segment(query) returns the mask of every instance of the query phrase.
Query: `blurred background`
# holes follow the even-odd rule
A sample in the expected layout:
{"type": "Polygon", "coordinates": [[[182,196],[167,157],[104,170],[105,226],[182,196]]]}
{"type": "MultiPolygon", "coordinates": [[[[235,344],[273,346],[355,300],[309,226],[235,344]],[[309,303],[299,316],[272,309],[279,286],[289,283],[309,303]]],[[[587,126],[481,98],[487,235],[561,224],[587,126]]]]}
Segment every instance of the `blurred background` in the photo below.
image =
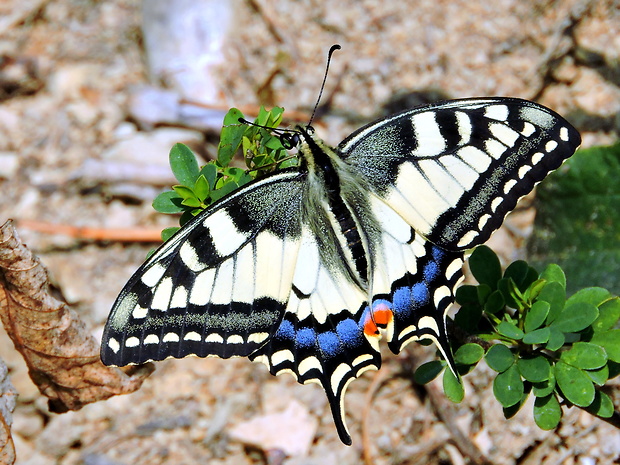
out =
{"type": "MultiPolygon", "coordinates": [[[[98,339],[116,294],[156,242],[158,231],[178,221],[152,211],[151,199],[175,182],[168,168],[168,152],[175,142],[187,143],[206,160],[214,153],[223,115],[234,105],[251,118],[261,105],[286,107],[289,123],[307,122],[320,89],[328,48],[337,42],[343,49],[335,53],[315,128],[333,146],[360,125],[387,114],[439,99],[499,95],[533,99],[561,113],[582,132],[584,148],[615,143],[620,129],[620,3],[616,1],[503,0],[496,2],[449,0],[417,1],[213,0],[0,0],[0,222],[15,218],[21,237],[39,255],[65,299],[80,313],[98,339]]],[[[447,416],[440,420],[424,392],[410,383],[413,360],[432,358],[434,351],[413,344],[397,357],[386,352],[382,371],[365,375],[350,386],[346,401],[354,446],[345,448],[338,439],[324,394],[318,386],[298,386],[290,376],[272,378],[263,366],[243,360],[190,359],[162,362],[140,391],[62,415],[51,414],[6,335],[1,334],[0,349],[19,395],[12,431],[20,464],[38,465],[189,464],[361,464],[363,444],[376,464],[456,464],[477,462],[454,446],[455,426],[492,464],[611,464],[620,453],[618,430],[584,413],[567,409],[560,429],[547,433],[535,427],[529,408],[507,422],[490,392],[490,377],[482,371],[465,379],[467,397],[462,404],[445,406],[447,416]],[[275,423],[283,429],[270,437],[261,435],[275,423]]],[[[521,208],[489,243],[506,261],[524,257],[535,214],[533,208],[521,208]]]]}

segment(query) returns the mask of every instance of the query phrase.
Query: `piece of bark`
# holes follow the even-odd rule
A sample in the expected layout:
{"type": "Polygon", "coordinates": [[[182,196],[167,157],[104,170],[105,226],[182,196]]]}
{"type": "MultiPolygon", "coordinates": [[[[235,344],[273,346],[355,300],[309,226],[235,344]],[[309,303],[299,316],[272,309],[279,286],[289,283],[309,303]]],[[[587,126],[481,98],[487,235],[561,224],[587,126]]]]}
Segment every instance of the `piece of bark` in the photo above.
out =
{"type": "Polygon", "coordinates": [[[27,363],[30,376],[42,394],[48,397],[50,410],[57,413],[81,409],[85,404],[106,399],[115,395],[130,393],[138,389],[144,380],[154,369],[151,363],[124,371],[118,368],[103,366],[99,356],[99,346],[77,314],[64,303],[50,295],[46,270],[37,258],[19,239],[10,219],[0,229],[0,316],[8,334],[27,363]]]}

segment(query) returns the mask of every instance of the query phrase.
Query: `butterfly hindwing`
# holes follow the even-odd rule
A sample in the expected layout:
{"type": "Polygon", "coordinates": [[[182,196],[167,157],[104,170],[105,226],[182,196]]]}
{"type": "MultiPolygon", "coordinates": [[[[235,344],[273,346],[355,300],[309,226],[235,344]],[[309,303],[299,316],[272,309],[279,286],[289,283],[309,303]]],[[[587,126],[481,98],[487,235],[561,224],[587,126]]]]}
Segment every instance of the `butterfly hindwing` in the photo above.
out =
{"type": "Polygon", "coordinates": [[[551,171],[559,167],[564,160],[572,155],[581,141],[577,131],[553,111],[532,102],[509,98],[482,98],[450,101],[413,109],[384,119],[360,129],[344,140],[338,147],[343,157],[375,191],[415,229],[436,245],[450,249],[466,249],[485,242],[501,224],[506,214],[514,208],[519,198],[527,193],[551,171]]]}
{"type": "Polygon", "coordinates": [[[191,355],[228,357],[248,355],[259,347],[275,330],[281,322],[290,292],[297,252],[301,241],[301,193],[306,179],[298,173],[289,171],[249,184],[200,214],[157,250],[135,274],[119,295],[104,331],[102,350],[102,358],[105,364],[120,365],[191,355]]]}

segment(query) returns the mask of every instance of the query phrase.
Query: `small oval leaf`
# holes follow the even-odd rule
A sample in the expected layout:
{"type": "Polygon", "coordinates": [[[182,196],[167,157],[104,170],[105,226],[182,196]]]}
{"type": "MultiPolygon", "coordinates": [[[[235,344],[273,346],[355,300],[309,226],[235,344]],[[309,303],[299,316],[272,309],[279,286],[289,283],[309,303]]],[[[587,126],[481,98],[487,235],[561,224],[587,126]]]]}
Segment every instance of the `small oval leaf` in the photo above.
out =
{"type": "Polygon", "coordinates": [[[422,385],[426,384],[434,379],[439,375],[446,365],[444,361],[434,360],[423,364],[418,367],[414,374],[414,379],[416,383],[422,385]]]}
{"type": "Polygon", "coordinates": [[[595,393],[594,385],[588,376],[581,370],[559,360],[555,365],[555,377],[558,385],[566,399],[578,406],[582,407],[586,407],[592,403],[594,399],[595,393]]]}
{"type": "Polygon", "coordinates": [[[543,344],[548,342],[550,337],[551,331],[549,327],[543,327],[527,333],[526,332],[522,340],[526,344],[543,344]]]}
{"type": "Polygon", "coordinates": [[[502,335],[512,339],[519,340],[523,338],[524,332],[514,324],[507,321],[501,321],[497,328],[498,333],[502,335]]]}
{"type": "Polygon", "coordinates": [[[620,363],[620,328],[608,331],[594,333],[594,334],[590,342],[603,347],[607,355],[608,359],[616,363],[620,363]]]}
{"type": "Polygon", "coordinates": [[[566,286],[566,277],[563,270],[559,265],[555,264],[549,264],[541,274],[540,277],[545,280],[549,282],[556,282],[560,284],[565,290],[566,286]]]}
{"type": "Polygon", "coordinates": [[[517,366],[521,375],[522,375],[525,380],[535,383],[542,382],[548,380],[550,376],[551,365],[547,358],[541,355],[529,358],[519,358],[517,361],[517,366]]]}
{"type": "Polygon", "coordinates": [[[454,375],[451,370],[445,369],[443,377],[443,388],[446,395],[451,401],[455,403],[459,403],[463,400],[464,396],[464,390],[463,386],[460,382],[454,375]]]}
{"type": "Polygon", "coordinates": [[[486,284],[494,291],[497,287],[497,283],[501,276],[501,267],[499,259],[497,256],[489,247],[483,245],[476,248],[470,257],[468,261],[470,269],[473,275],[480,284],[486,284]]]}
{"type": "Polygon", "coordinates": [[[455,362],[465,365],[471,365],[475,364],[480,361],[484,354],[484,349],[480,345],[472,343],[465,344],[458,348],[454,355],[455,362]]]}
{"type": "Polygon", "coordinates": [[[508,347],[502,344],[494,344],[487,352],[485,359],[490,368],[500,373],[505,371],[513,365],[515,361],[515,357],[508,347]]]}
{"type": "Polygon", "coordinates": [[[545,397],[537,397],[535,401],[533,409],[535,422],[542,430],[550,430],[556,428],[560,421],[562,416],[562,411],[558,401],[555,395],[552,394],[545,397]]]}
{"type": "Polygon", "coordinates": [[[161,213],[172,214],[180,213],[184,211],[181,205],[182,199],[175,191],[167,191],[158,195],[153,201],[152,205],[155,210],[161,213]]]}
{"type": "Polygon", "coordinates": [[[604,349],[599,345],[587,342],[575,342],[569,350],[562,353],[561,356],[561,360],[568,364],[581,369],[590,370],[598,369],[604,366],[607,361],[607,355],[604,349]]]}
{"type": "Polygon", "coordinates": [[[497,375],[493,383],[493,391],[495,396],[503,407],[511,407],[519,402],[524,392],[524,386],[519,371],[515,365],[513,365],[505,371],[497,375]]]}
{"type": "Polygon", "coordinates": [[[193,186],[195,183],[199,175],[199,167],[195,155],[185,144],[177,143],[172,148],[169,155],[169,160],[172,171],[179,183],[186,186],[193,186]]]}
{"type": "Polygon", "coordinates": [[[555,328],[565,333],[581,331],[595,321],[599,314],[598,309],[596,306],[590,303],[582,302],[577,302],[566,306],[558,316],[551,324],[555,328]]]}
{"type": "Polygon", "coordinates": [[[545,321],[551,307],[549,303],[545,301],[540,300],[535,302],[527,312],[524,323],[524,328],[525,332],[529,332],[539,328],[545,321]]]}

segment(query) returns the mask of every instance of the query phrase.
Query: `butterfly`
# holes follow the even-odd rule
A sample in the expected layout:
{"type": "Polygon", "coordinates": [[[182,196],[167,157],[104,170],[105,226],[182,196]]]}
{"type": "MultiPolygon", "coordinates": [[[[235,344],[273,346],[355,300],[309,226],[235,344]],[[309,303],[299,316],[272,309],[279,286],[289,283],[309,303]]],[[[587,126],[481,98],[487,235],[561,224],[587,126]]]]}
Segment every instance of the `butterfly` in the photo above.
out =
{"type": "Polygon", "coordinates": [[[298,126],[293,132],[299,139],[299,167],[285,169],[247,184],[204,210],[169,239],[140,267],[119,294],[104,330],[100,357],[105,364],[120,366],[194,355],[223,357],[243,356],[265,363],[273,375],[289,372],[301,383],[318,382],[326,392],[339,436],[344,444],[352,444],[345,422],[343,399],[347,385],[364,371],[381,367],[379,341],[383,334],[390,349],[397,355],[409,341],[432,339],[455,371],[446,330],[446,313],[461,277],[465,251],[486,241],[523,196],[574,153],[580,143],[579,133],[558,114],[536,103],[514,98],[474,98],[430,104],[395,114],[360,128],[333,149],[319,139],[311,127],[298,126]]]}

